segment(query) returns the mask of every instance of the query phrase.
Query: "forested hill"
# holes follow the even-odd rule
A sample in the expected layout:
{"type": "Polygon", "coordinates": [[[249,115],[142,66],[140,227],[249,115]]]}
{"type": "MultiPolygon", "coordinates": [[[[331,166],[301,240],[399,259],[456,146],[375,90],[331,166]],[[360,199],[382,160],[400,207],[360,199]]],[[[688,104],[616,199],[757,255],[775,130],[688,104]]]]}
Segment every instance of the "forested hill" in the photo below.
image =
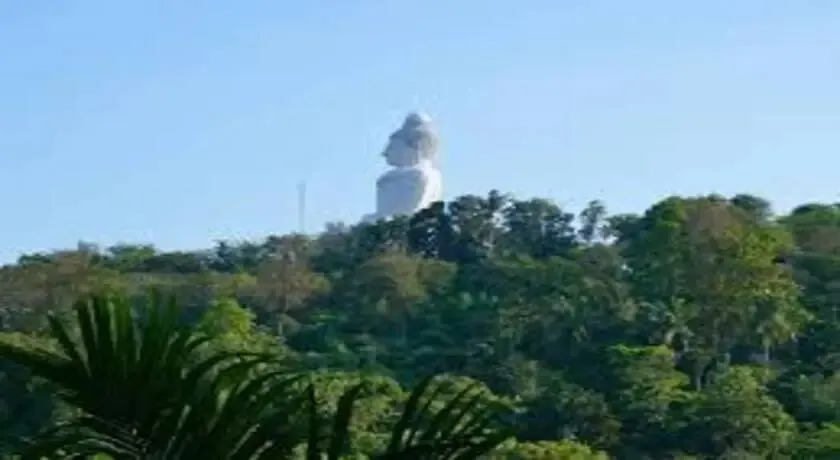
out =
{"type": "MultiPolygon", "coordinates": [[[[840,297],[840,204],[804,204],[784,216],[773,215],[768,202],[756,196],[670,198],[654,204],[641,215],[611,215],[595,200],[579,215],[568,214],[547,199],[518,200],[496,192],[485,197],[465,196],[435,206],[409,218],[352,227],[332,226],[319,236],[285,235],[252,242],[222,242],[203,252],[158,252],[153,246],[123,245],[105,248],[84,244],[72,250],[26,255],[0,271],[0,328],[32,335],[43,334],[47,313],[63,314],[77,297],[104,291],[138,296],[153,287],[177,295],[191,321],[217,320],[218,338],[227,347],[274,348],[302,367],[336,373],[367,371],[407,386],[433,371],[476,379],[516,409],[517,445],[498,458],[519,459],[591,458],[660,459],[840,458],[840,297]]],[[[66,415],[43,387],[31,385],[24,371],[0,363],[0,429],[15,434],[31,433],[66,415]],[[24,401],[29,409],[19,414],[13,408],[24,401]]],[[[357,429],[375,439],[382,404],[398,386],[382,384],[383,394],[373,399],[357,429]]]]}

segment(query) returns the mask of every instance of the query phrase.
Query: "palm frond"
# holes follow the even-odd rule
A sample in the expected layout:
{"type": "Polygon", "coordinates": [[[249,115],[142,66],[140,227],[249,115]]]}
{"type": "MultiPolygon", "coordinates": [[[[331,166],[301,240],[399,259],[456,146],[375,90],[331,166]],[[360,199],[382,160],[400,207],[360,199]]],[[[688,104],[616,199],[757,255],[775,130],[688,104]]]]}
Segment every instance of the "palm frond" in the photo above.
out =
{"type": "Polygon", "coordinates": [[[178,322],[178,312],[174,302],[165,302],[160,296],[152,295],[147,306],[145,322],[139,321],[133,314],[129,303],[126,299],[97,297],[78,302],[75,306],[77,331],[55,318],[50,318],[50,329],[58,344],[58,350],[0,339],[0,356],[27,368],[36,376],[56,384],[60,391],[59,396],[82,411],[87,416],[59,430],[45,433],[41,444],[61,446],[60,438],[70,442],[65,434],[73,430],[94,431],[109,439],[120,439],[124,445],[139,445],[151,438],[164,417],[183,406],[186,395],[191,394],[199,381],[220,365],[236,360],[233,355],[214,355],[203,361],[197,359],[196,349],[210,339],[186,328],[178,322]],[[93,421],[100,421],[93,428],[93,421]]]}
{"type": "MultiPolygon", "coordinates": [[[[80,455],[106,454],[114,458],[170,460],[217,458],[236,460],[274,460],[292,458],[297,447],[304,446],[307,460],[338,460],[350,450],[350,432],[355,404],[366,387],[364,381],[342,393],[331,421],[322,420],[314,384],[300,386],[305,376],[285,369],[274,356],[256,353],[222,352],[203,353],[199,349],[209,338],[178,323],[179,312],[174,302],[153,294],[142,319],[134,315],[128,300],[98,297],[76,304],[76,330],[51,317],[50,328],[58,344],[58,351],[0,339],[0,356],[28,368],[31,373],[57,385],[64,399],[81,410],[83,415],[42,433],[28,445],[23,458],[76,458],[80,455]]],[[[431,378],[423,380],[410,395],[392,432],[385,452],[375,458],[382,460],[470,460],[478,458],[509,438],[509,431],[499,423],[496,410],[484,403],[476,387],[468,387],[447,400],[441,397],[444,388],[431,378]]]]}
{"type": "Polygon", "coordinates": [[[420,382],[409,397],[402,414],[391,434],[391,439],[385,452],[376,458],[382,460],[410,459],[415,460],[464,460],[477,459],[499,445],[512,436],[512,431],[500,423],[497,410],[485,404],[476,385],[469,386],[447,401],[441,409],[434,411],[432,406],[442,391],[442,385],[433,386],[434,377],[429,377],[420,382]]]}

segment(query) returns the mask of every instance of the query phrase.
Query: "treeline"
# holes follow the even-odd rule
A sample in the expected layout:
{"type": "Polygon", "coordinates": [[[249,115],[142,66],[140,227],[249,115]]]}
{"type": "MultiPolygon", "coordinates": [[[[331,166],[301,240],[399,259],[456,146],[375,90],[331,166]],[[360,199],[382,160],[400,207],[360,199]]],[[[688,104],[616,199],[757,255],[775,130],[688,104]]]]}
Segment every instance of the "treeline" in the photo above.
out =
{"type": "MultiPolygon", "coordinates": [[[[840,459],[840,323],[840,204],[805,204],[786,215],[775,215],[767,201],[751,195],[667,198],[640,214],[610,215],[603,204],[595,200],[576,216],[543,199],[518,200],[493,191],[487,196],[464,196],[403,219],[355,226],[330,225],[320,236],[278,235],[256,242],[222,242],[203,252],[163,252],[147,245],[121,245],[105,248],[86,243],[73,250],[21,256],[18,262],[0,269],[0,328],[40,341],[48,313],[64,315],[79,296],[106,292],[139,298],[153,288],[178,297],[186,320],[213,327],[219,346],[235,349],[270,350],[302,369],[310,369],[337,386],[358,373],[379,375],[383,394],[371,395],[354,432],[358,455],[377,449],[383,407],[400,404],[402,391],[433,372],[481,382],[494,397],[512,408],[517,440],[497,455],[509,459],[615,458],[626,459],[840,459]]],[[[25,370],[2,363],[0,430],[19,438],[73,416],[45,386],[31,380],[25,370]]]]}

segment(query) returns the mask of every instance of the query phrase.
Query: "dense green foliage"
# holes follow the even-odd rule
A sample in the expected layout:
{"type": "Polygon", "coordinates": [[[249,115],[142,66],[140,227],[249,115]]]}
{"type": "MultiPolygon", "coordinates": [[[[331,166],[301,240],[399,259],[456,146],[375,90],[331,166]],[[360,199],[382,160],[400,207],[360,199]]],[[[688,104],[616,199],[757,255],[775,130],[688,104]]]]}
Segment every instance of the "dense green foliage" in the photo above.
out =
{"type": "MultiPolygon", "coordinates": [[[[179,320],[181,312],[176,301],[154,294],[144,306],[133,305],[127,297],[99,296],[75,304],[76,320],[64,323],[51,314],[50,329],[55,343],[25,343],[0,337],[0,355],[54,386],[60,399],[73,407],[76,413],[32,437],[20,438],[11,453],[25,459],[97,457],[109,459],[166,460],[216,459],[267,460],[336,460],[359,457],[354,411],[362,400],[381,393],[382,383],[374,379],[361,379],[337,393],[329,389],[338,381],[290,368],[291,363],[274,353],[223,350],[213,346],[206,327],[193,328],[179,320]]],[[[391,422],[381,419],[388,428],[377,447],[363,451],[372,460],[476,460],[498,448],[513,435],[502,408],[476,383],[458,385],[450,379],[430,377],[421,381],[411,393],[392,402],[391,422]]],[[[217,322],[221,314],[209,314],[210,324],[217,322]]]]}
{"type": "MultiPolygon", "coordinates": [[[[255,242],[220,242],[208,251],[164,252],[149,246],[122,245],[105,249],[82,243],[76,250],[22,256],[17,263],[0,269],[0,324],[8,342],[35,342],[50,348],[46,314],[69,317],[74,299],[92,293],[109,293],[140,300],[151,287],[178,297],[184,319],[213,338],[199,352],[263,351],[317,381],[318,410],[326,418],[336,415],[341,397],[365,375],[370,383],[358,400],[350,432],[353,456],[381,451],[409,390],[431,373],[448,375],[452,397],[469,382],[481,382],[485,401],[509,409],[516,436],[489,455],[491,459],[663,459],[840,458],[840,322],[840,205],[808,203],[783,216],[773,215],[767,202],[755,196],[670,198],[653,205],[641,215],[609,215],[602,204],[594,201],[577,217],[542,199],[519,201],[496,192],[485,197],[467,196],[436,205],[409,218],[352,227],[333,225],[319,236],[286,235],[255,242]]],[[[50,383],[29,377],[26,368],[0,362],[0,430],[11,440],[76,417],[75,409],[58,399],[50,383]]]]}

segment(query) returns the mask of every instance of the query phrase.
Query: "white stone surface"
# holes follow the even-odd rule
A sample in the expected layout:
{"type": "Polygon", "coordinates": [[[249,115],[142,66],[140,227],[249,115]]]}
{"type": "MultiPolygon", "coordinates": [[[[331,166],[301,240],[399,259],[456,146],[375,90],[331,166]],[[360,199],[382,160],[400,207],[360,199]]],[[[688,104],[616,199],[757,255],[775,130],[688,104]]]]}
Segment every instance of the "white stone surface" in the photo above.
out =
{"type": "Polygon", "coordinates": [[[442,176],[436,164],[439,147],[439,139],[429,116],[421,113],[411,113],[406,118],[402,126],[390,135],[389,140],[382,154],[391,169],[379,177],[376,183],[376,213],[365,216],[364,221],[373,221],[401,215],[411,215],[418,211],[443,198],[442,176]]]}

